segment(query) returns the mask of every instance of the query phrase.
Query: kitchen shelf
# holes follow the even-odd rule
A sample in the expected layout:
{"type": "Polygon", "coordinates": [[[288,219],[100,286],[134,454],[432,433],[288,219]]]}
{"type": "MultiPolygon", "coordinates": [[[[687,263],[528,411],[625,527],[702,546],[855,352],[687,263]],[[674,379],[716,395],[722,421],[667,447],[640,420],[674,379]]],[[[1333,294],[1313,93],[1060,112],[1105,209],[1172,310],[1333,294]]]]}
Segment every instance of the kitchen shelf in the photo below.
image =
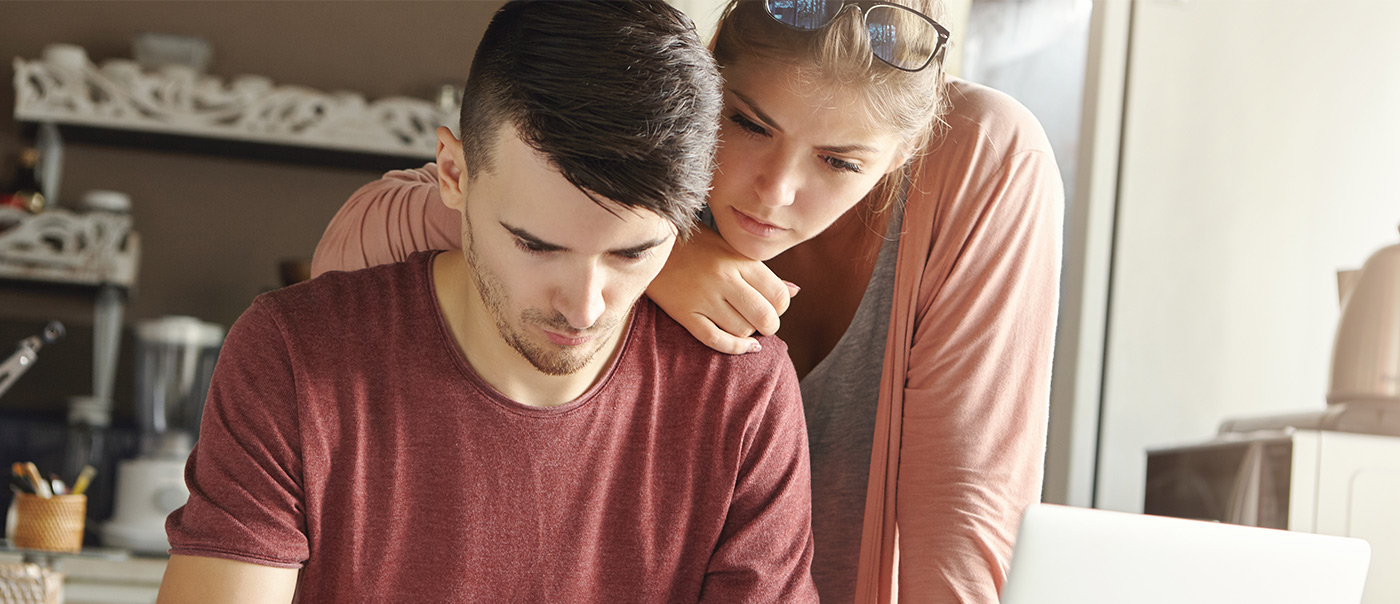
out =
{"type": "Polygon", "coordinates": [[[83,286],[100,286],[108,284],[129,288],[135,285],[139,256],[139,238],[131,228],[130,215],[102,212],[75,213],[58,207],[36,215],[8,207],[0,207],[0,279],[32,280],[83,286]]]}
{"type": "Polygon", "coordinates": [[[371,101],[353,92],[323,92],[300,86],[274,85],[267,77],[244,75],[227,82],[183,66],[166,66],[157,71],[145,71],[133,60],[109,59],[99,67],[91,62],[81,47],[59,43],[46,48],[38,60],[15,59],[16,121],[32,124],[56,124],[69,139],[258,158],[365,167],[400,167],[435,157],[437,127],[454,121],[458,108],[415,98],[392,97],[371,101]]]}

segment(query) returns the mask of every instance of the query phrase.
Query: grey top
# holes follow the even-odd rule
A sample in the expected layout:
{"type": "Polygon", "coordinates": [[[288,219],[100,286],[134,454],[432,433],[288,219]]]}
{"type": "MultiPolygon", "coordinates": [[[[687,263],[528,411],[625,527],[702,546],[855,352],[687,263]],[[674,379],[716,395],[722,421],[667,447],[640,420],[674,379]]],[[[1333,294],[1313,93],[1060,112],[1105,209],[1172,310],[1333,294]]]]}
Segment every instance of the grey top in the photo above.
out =
{"type": "Polygon", "coordinates": [[[851,324],[830,353],[800,382],[811,452],[814,552],[812,572],[823,604],[853,602],[855,594],[858,563],[877,403],[892,301],[898,238],[902,228],[902,205],[897,203],[870,279],[851,324]]]}
{"type": "MultiPolygon", "coordinates": [[[[892,302],[899,236],[902,231],[903,205],[896,203],[872,275],[850,325],[829,354],[800,382],[810,447],[814,542],[813,577],[823,604],[842,604],[854,601],[860,545],[877,403],[892,302]]],[[[699,219],[710,228],[716,227],[707,207],[699,219]]]]}

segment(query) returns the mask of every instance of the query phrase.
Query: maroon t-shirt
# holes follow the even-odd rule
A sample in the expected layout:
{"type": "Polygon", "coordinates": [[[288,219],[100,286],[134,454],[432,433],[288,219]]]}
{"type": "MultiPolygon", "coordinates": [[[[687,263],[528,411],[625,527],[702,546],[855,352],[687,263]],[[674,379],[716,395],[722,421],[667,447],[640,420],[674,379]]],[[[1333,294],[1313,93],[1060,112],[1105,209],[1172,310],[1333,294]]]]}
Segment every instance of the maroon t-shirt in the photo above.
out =
{"type": "Polygon", "coordinates": [[[704,347],[645,298],[639,303],[616,363],[578,400],[548,409],[510,401],[479,378],[459,351],[439,311],[431,280],[431,253],[421,253],[402,263],[336,274],[260,296],[229,331],[213,380],[199,440],[186,468],[191,499],[166,521],[173,552],[301,569],[299,596],[302,602],[816,602],[808,567],[812,555],[808,450],[795,374],[781,341],[767,337],[760,353],[728,357],[704,347]]]}

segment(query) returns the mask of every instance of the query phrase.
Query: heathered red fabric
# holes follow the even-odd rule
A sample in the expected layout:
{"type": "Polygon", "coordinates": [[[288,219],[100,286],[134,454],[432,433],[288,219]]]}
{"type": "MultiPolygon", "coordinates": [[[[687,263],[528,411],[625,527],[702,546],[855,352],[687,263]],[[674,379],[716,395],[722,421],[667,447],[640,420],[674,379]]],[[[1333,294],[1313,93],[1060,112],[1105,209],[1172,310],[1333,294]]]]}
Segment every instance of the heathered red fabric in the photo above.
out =
{"type": "Polygon", "coordinates": [[[805,428],[795,375],[781,341],[767,337],[762,354],[729,356],[711,352],[643,298],[617,361],[587,394],[558,408],[534,408],[507,399],[483,382],[464,360],[441,317],[431,285],[431,254],[421,253],[402,263],[324,277],[259,297],[230,330],[214,375],[199,441],[186,469],[191,499],[166,521],[173,554],[219,557],[273,566],[301,568],[299,602],[812,602],[809,470],[805,428]]]}

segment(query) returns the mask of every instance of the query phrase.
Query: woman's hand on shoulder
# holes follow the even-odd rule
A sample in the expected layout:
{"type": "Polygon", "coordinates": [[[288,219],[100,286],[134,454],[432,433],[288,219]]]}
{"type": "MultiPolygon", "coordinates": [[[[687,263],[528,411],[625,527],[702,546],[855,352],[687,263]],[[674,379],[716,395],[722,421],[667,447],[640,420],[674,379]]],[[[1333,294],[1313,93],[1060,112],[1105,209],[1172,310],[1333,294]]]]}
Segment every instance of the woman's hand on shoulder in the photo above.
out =
{"type": "Polygon", "coordinates": [[[787,309],[791,296],[797,293],[797,286],[781,279],[762,263],[739,254],[717,233],[701,226],[686,240],[677,242],[664,268],[647,289],[647,295],[664,311],[708,347],[723,353],[740,354],[759,350],[758,341],[751,336],[755,332],[770,336],[779,329],[779,316],[787,309]]]}

